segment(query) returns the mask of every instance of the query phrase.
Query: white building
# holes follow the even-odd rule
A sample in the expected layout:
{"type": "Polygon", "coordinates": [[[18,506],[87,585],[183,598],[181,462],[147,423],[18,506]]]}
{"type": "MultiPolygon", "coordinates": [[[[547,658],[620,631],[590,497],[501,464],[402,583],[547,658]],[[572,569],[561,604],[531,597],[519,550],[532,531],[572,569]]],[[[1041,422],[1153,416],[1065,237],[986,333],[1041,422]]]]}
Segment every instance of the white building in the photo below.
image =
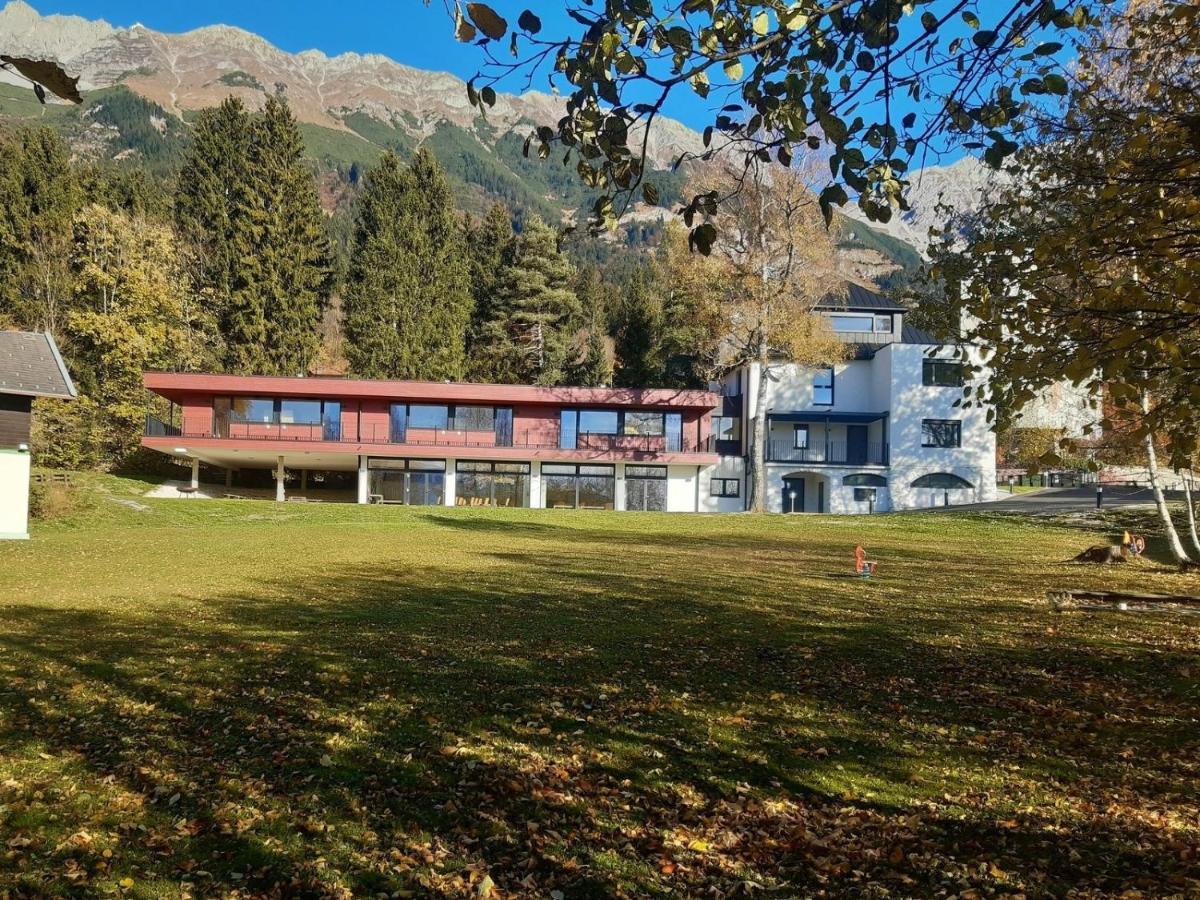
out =
{"type": "MultiPolygon", "coordinates": [[[[987,501],[995,498],[995,438],[983,407],[963,405],[963,371],[956,348],[940,346],[932,336],[904,323],[904,308],[873,292],[852,284],[847,299],[825,310],[838,334],[855,348],[850,360],[817,371],[789,364],[770,366],[767,389],[767,510],[777,512],[867,513],[987,501]]],[[[730,372],[720,385],[724,405],[714,417],[712,431],[721,461],[702,475],[700,508],[709,511],[739,511],[748,505],[747,458],[751,444],[761,366],[754,364],[730,372]]]]}

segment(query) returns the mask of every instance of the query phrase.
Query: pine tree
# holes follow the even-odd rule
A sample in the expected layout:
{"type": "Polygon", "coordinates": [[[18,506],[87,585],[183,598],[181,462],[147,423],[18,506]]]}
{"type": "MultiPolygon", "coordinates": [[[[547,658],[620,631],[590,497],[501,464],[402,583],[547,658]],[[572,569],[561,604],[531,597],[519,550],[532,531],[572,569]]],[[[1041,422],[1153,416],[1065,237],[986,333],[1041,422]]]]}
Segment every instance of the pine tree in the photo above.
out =
{"type": "Polygon", "coordinates": [[[583,358],[572,374],[571,381],[582,386],[611,386],[613,379],[613,369],[608,350],[607,324],[610,289],[597,268],[589,267],[579,278],[576,290],[580,303],[588,318],[587,337],[583,358]]]}
{"type": "Polygon", "coordinates": [[[494,361],[497,380],[544,385],[562,384],[566,379],[575,353],[575,333],[580,323],[580,305],[572,285],[574,278],[573,266],[558,247],[556,233],[538,217],[532,217],[514,244],[511,262],[505,267],[496,292],[496,309],[482,332],[494,361]]]}
{"type": "Polygon", "coordinates": [[[467,247],[470,260],[471,286],[473,308],[467,340],[468,374],[472,380],[488,382],[497,380],[492,364],[492,355],[489,351],[488,326],[496,317],[499,284],[512,253],[514,238],[510,213],[503,205],[497,203],[491,206],[482,222],[469,224],[466,231],[467,247]]]}
{"type": "Polygon", "coordinates": [[[285,100],[272,95],[252,125],[247,175],[234,202],[233,248],[237,260],[225,330],[227,367],[234,372],[291,375],[306,373],[319,349],[318,326],[329,283],[329,255],[327,233],[312,174],[302,161],[302,141],[297,124],[285,100]]]}
{"type": "Polygon", "coordinates": [[[446,176],[432,155],[422,148],[407,169],[390,151],[368,175],[360,206],[344,308],[347,355],[354,373],[368,377],[455,380],[464,377],[466,336],[472,305],[467,251],[446,176]]]}
{"type": "Polygon", "coordinates": [[[648,266],[642,265],[633,273],[626,296],[620,306],[616,343],[617,368],[614,382],[621,387],[660,386],[664,370],[662,350],[663,306],[657,292],[654,275],[648,266]]]}
{"type": "Polygon", "coordinates": [[[238,249],[239,203],[248,193],[251,170],[250,156],[253,120],[240,98],[229,96],[218,107],[201,110],[194,125],[192,142],[179,173],[175,205],[175,220],[178,233],[191,249],[192,279],[204,300],[209,314],[224,325],[228,320],[234,284],[241,265],[238,249]]]}

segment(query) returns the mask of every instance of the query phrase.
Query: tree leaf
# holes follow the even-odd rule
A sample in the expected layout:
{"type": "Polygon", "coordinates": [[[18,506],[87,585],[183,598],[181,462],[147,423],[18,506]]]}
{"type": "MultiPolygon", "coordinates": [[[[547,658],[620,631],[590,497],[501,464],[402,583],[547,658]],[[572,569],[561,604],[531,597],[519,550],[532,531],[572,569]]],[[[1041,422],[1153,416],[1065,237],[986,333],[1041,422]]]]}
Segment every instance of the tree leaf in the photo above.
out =
{"type": "Polygon", "coordinates": [[[769,15],[765,12],[760,12],[753,20],[752,26],[754,33],[760,36],[765,36],[769,30],[769,15]]]}
{"type": "Polygon", "coordinates": [[[1049,93],[1059,95],[1066,95],[1068,92],[1068,85],[1066,79],[1061,75],[1057,73],[1049,73],[1044,76],[1042,80],[1044,87],[1049,93]]]}
{"type": "Polygon", "coordinates": [[[731,59],[724,62],[724,71],[726,76],[732,81],[740,81],[743,75],[743,66],[740,60],[736,59],[731,59]]]}
{"type": "Polygon", "coordinates": [[[500,39],[507,33],[508,27],[507,21],[499,15],[488,5],[481,3],[467,3],[467,12],[472,22],[490,39],[500,39]]]}
{"type": "Polygon", "coordinates": [[[532,35],[536,34],[541,30],[542,24],[540,18],[531,11],[527,9],[520,14],[518,21],[518,26],[526,32],[532,35]]]}

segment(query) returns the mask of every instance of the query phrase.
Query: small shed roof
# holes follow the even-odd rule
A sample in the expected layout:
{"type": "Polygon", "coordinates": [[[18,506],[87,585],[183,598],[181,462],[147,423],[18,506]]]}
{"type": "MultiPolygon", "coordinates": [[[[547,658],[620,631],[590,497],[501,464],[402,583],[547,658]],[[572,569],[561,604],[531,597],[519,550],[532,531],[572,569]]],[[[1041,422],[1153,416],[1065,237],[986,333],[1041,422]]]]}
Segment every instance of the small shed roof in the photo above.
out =
{"type": "Polygon", "coordinates": [[[0,331],[0,394],[70,399],[78,395],[53,338],[47,333],[11,331],[0,331]]]}

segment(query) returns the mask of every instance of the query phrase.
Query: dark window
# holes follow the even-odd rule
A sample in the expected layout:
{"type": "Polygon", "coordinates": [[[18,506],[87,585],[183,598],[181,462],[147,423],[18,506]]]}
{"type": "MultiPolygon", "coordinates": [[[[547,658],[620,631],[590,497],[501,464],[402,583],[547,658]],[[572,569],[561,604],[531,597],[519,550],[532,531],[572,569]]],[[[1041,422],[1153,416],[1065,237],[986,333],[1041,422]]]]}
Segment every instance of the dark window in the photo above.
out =
{"type": "Polygon", "coordinates": [[[455,430],[474,431],[495,431],[495,411],[492,407],[478,406],[456,406],[454,412],[454,426],[455,430]]]}
{"type": "Polygon", "coordinates": [[[666,433],[666,450],[669,452],[682,452],[683,448],[683,438],[682,415],[678,413],[668,413],[665,415],[666,433]]]}
{"type": "Polygon", "coordinates": [[[723,441],[735,441],[739,439],[739,419],[735,417],[725,416],[714,416],[712,420],[712,432],[715,439],[723,441]]]}
{"type": "Polygon", "coordinates": [[[879,475],[867,473],[846,475],[843,479],[843,486],[868,487],[887,487],[887,481],[885,477],[879,475]]]}
{"type": "Polygon", "coordinates": [[[664,418],[662,413],[650,412],[631,411],[624,413],[621,433],[625,435],[636,435],[659,436],[664,435],[664,418]]]}
{"type": "Polygon", "coordinates": [[[950,360],[924,359],[922,370],[922,382],[924,386],[962,387],[964,383],[964,370],[961,362],[950,360]]]}
{"type": "Polygon", "coordinates": [[[495,413],[495,442],[497,446],[508,447],[513,446],[513,410],[509,408],[496,408],[495,413]]]}
{"type": "Polygon", "coordinates": [[[449,415],[449,408],[444,405],[433,405],[413,404],[408,407],[408,429],[448,429],[449,415]]]}
{"type": "Polygon", "coordinates": [[[713,478],[710,483],[710,494],[714,497],[720,497],[735,498],[740,496],[740,479],[727,479],[713,478]]]}
{"type": "Polygon", "coordinates": [[[807,449],[809,446],[809,426],[805,424],[794,425],[793,438],[793,447],[796,449],[807,449]]]}
{"type": "Polygon", "coordinates": [[[626,466],[626,506],[627,510],[646,511],[665,511],[667,507],[667,471],[665,467],[642,466],[626,466]]]}
{"type": "Polygon", "coordinates": [[[961,446],[961,422],[957,420],[946,420],[924,419],[922,423],[922,446],[938,448],[957,448],[961,446]]]}
{"type": "Polygon", "coordinates": [[[373,498],[385,503],[413,505],[440,505],[444,504],[445,462],[441,460],[412,460],[385,458],[370,458],[368,462],[368,474],[369,492],[373,498]]]}
{"type": "Polygon", "coordinates": [[[834,405],[834,367],[825,367],[815,371],[813,378],[813,405],[834,405]]]}
{"type": "MultiPolygon", "coordinates": [[[[391,404],[390,408],[389,431],[389,441],[393,443],[406,443],[408,416],[408,408],[406,404],[391,404]]],[[[374,439],[374,434],[369,438],[374,439]]]]}
{"type": "Polygon", "coordinates": [[[457,463],[456,484],[456,506],[528,507],[529,503],[529,483],[530,463],[501,463],[461,461],[457,463]]]}
{"type": "Polygon", "coordinates": [[[323,403],[322,416],[322,436],[324,440],[336,441],[341,440],[341,428],[342,406],[341,401],[327,401],[323,403]]]}
{"type": "Polygon", "coordinates": [[[911,483],[911,487],[916,488],[955,489],[973,489],[973,485],[959,476],[949,473],[931,473],[917,478],[911,483]]]}
{"type": "Polygon", "coordinates": [[[543,482],[545,489],[545,507],[550,508],[576,508],[613,509],[615,505],[615,470],[613,466],[546,464],[542,466],[543,482]]]}

